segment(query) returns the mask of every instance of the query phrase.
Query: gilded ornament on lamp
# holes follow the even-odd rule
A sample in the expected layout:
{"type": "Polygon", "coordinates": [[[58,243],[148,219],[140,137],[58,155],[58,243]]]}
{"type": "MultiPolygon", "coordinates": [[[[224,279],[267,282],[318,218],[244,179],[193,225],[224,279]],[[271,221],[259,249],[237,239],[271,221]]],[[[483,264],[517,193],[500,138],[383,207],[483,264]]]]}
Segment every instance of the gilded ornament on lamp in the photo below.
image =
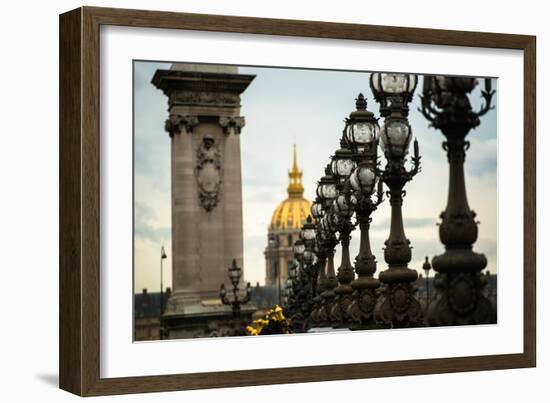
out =
{"type": "Polygon", "coordinates": [[[269,310],[264,317],[254,320],[250,325],[246,327],[246,333],[249,335],[254,336],[272,334],[289,334],[289,327],[290,323],[286,317],[284,316],[282,308],[277,305],[274,308],[269,310]]]}

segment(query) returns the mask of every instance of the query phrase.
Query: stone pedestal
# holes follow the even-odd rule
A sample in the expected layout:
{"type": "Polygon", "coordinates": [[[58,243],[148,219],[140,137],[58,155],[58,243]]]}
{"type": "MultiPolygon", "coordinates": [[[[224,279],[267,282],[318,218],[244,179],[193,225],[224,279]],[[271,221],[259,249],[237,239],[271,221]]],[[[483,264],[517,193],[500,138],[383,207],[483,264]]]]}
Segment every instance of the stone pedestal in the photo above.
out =
{"type": "Polygon", "coordinates": [[[153,84],[168,96],[169,116],[166,122],[166,129],[171,139],[172,243],[172,281],[173,291],[162,320],[163,326],[169,330],[168,338],[199,337],[198,329],[202,328],[205,337],[213,326],[211,318],[230,318],[230,309],[222,305],[218,296],[220,284],[228,281],[227,270],[233,259],[243,268],[243,236],[240,134],[245,119],[240,115],[240,95],[248,86],[255,76],[238,74],[238,67],[189,64],[174,64],[170,70],[157,70],[152,80],[153,84]],[[189,323],[189,336],[184,330],[189,323]]]}

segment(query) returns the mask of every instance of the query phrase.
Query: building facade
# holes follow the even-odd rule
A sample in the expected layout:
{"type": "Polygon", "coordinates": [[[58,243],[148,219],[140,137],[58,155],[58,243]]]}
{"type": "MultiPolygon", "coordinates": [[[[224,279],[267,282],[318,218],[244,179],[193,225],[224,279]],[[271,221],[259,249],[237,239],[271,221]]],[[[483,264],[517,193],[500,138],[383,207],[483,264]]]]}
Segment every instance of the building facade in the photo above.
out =
{"type": "Polygon", "coordinates": [[[272,286],[278,288],[283,289],[288,276],[289,265],[292,264],[294,258],[293,247],[295,241],[299,239],[300,231],[307,218],[310,214],[311,202],[304,197],[304,188],[302,182],[303,172],[299,170],[296,153],[296,147],[294,144],[293,153],[293,160],[292,169],[288,172],[289,182],[287,189],[288,197],[277,206],[273,213],[271,221],[268,230],[268,244],[264,252],[266,263],[266,274],[265,280],[266,286],[272,286]]]}

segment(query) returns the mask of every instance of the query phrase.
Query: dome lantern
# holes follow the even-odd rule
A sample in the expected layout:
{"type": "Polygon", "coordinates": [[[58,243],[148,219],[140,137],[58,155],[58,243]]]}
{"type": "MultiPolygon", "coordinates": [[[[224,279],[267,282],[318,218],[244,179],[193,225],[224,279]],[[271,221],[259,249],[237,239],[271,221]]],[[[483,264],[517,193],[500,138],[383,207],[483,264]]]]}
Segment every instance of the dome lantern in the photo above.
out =
{"type": "Polygon", "coordinates": [[[302,183],[302,177],[303,173],[299,168],[297,160],[296,145],[293,145],[293,154],[292,169],[288,172],[289,182],[287,189],[288,197],[278,205],[273,213],[270,228],[272,230],[279,230],[300,229],[310,214],[311,202],[303,197],[304,191],[304,187],[302,183]]]}

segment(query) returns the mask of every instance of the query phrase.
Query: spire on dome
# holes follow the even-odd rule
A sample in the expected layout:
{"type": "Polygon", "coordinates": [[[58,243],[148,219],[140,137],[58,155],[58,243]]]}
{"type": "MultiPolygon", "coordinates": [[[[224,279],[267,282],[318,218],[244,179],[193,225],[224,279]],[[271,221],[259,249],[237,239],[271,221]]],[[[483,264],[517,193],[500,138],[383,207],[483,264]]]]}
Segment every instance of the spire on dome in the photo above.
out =
{"type": "Polygon", "coordinates": [[[304,188],[302,182],[302,178],[303,172],[299,170],[297,161],[296,150],[296,143],[293,146],[293,161],[292,170],[288,172],[289,180],[289,184],[287,190],[290,198],[299,198],[303,197],[304,188]]]}

